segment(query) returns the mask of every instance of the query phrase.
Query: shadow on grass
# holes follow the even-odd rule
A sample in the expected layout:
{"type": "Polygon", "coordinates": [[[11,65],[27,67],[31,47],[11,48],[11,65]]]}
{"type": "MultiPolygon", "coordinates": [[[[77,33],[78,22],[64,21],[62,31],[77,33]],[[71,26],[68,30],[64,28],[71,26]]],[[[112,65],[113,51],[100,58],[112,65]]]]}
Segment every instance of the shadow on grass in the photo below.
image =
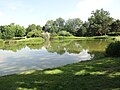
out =
{"type": "Polygon", "coordinates": [[[120,90],[120,58],[115,58],[105,57],[97,60],[82,62],[68,65],[58,68],[52,69],[48,69],[41,71],[31,71],[18,74],[14,75],[0,77],[0,90],[113,90],[120,90]]]}

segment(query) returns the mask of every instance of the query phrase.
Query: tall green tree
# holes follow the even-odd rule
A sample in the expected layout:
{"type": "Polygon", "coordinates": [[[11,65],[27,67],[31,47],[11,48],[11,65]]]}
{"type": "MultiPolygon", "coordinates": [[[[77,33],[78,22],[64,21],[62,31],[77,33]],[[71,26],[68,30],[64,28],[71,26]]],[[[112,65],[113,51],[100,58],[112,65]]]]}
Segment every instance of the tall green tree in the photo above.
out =
{"type": "Polygon", "coordinates": [[[50,20],[48,20],[45,25],[44,28],[45,33],[46,31],[52,33],[56,32],[57,34],[58,30],[58,29],[56,21],[50,20]]]}
{"type": "Polygon", "coordinates": [[[76,18],[72,19],[68,19],[65,24],[65,27],[66,31],[70,32],[72,35],[76,36],[77,34],[77,32],[80,28],[82,24],[82,22],[79,18],[76,18]]]}
{"type": "Polygon", "coordinates": [[[55,22],[56,27],[57,25],[58,31],[58,32],[63,30],[64,28],[65,20],[62,18],[57,18],[55,22]]]}
{"type": "Polygon", "coordinates": [[[15,36],[16,37],[23,37],[25,35],[26,31],[24,27],[19,25],[16,25],[15,36]]]}
{"type": "Polygon", "coordinates": [[[39,25],[37,25],[36,28],[38,31],[42,31],[42,27],[39,25]]]}
{"type": "Polygon", "coordinates": [[[103,9],[100,10],[92,11],[91,15],[92,13],[92,15],[89,19],[88,17],[89,24],[90,22],[89,29],[89,34],[94,35],[104,35],[109,32],[111,23],[112,23],[113,19],[113,18],[110,17],[110,13],[108,11],[104,11],[103,9]]]}
{"type": "Polygon", "coordinates": [[[85,21],[81,26],[79,30],[77,32],[76,36],[87,36],[87,32],[89,27],[89,22],[87,22],[85,21]]]}
{"type": "Polygon", "coordinates": [[[11,28],[11,25],[6,25],[3,27],[2,34],[2,39],[10,39],[14,37],[15,36],[15,32],[12,26],[11,28]]]}
{"type": "Polygon", "coordinates": [[[41,35],[42,29],[43,28],[39,25],[32,24],[30,25],[26,28],[26,32],[28,33],[26,33],[27,37],[40,37],[41,35]]]}
{"type": "Polygon", "coordinates": [[[29,25],[26,29],[26,35],[29,31],[30,32],[36,29],[36,25],[34,24],[29,25]]]}
{"type": "Polygon", "coordinates": [[[118,19],[114,21],[111,25],[111,32],[120,32],[120,20],[118,19]]]}

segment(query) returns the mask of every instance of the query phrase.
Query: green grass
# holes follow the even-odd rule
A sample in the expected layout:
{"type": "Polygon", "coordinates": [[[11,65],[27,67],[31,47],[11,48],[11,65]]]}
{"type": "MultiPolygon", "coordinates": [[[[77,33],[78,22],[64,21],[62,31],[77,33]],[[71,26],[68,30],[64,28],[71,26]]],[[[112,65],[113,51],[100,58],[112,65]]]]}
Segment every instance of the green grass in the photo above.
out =
{"type": "Polygon", "coordinates": [[[30,38],[18,40],[16,41],[20,42],[24,43],[23,42],[27,44],[40,44],[45,41],[44,40],[44,39],[40,37],[36,38],[30,38]]]}
{"type": "MultiPolygon", "coordinates": [[[[40,37],[35,37],[37,38],[28,38],[16,40],[12,39],[14,40],[10,39],[12,40],[4,40],[3,42],[7,43],[6,42],[12,43],[17,42],[31,42],[29,43],[33,42],[37,43],[35,42],[43,42],[44,40],[44,39],[40,37]]],[[[1,39],[1,41],[2,41],[2,40],[1,39]]]]}
{"type": "Polygon", "coordinates": [[[43,38],[39,37],[36,38],[29,38],[17,40],[15,41],[26,41],[24,42],[29,41],[40,41],[41,40],[42,42],[43,38]]]}
{"type": "Polygon", "coordinates": [[[107,57],[103,57],[98,59],[93,59],[92,61],[88,61],[76,63],[64,66],[58,68],[42,70],[41,72],[40,70],[34,71],[30,71],[18,74],[5,76],[0,77],[0,90],[120,90],[120,58],[113,58],[107,57]]]}
{"type": "Polygon", "coordinates": [[[117,40],[120,41],[120,36],[118,36],[114,38],[117,40]]]}
{"type": "MultiPolygon", "coordinates": [[[[106,36],[97,36],[87,37],[83,37],[69,36],[59,36],[51,37],[51,39],[59,39],[57,40],[62,39],[68,39],[69,40],[70,39],[75,40],[73,39],[77,40],[75,39],[82,40],[89,40],[102,39],[106,39],[115,40],[113,39],[118,40],[120,40],[120,36],[110,36],[104,35],[106,36]]],[[[18,40],[14,39],[13,41],[21,41],[25,42],[34,41],[44,41],[44,39],[40,37],[32,38],[26,38],[22,37],[24,38],[20,37],[23,38],[18,40]]],[[[0,41],[3,41],[1,38],[0,41]]],[[[6,40],[4,41],[8,41],[10,40],[6,40]]]]}
{"type": "Polygon", "coordinates": [[[52,38],[55,39],[74,39],[85,40],[89,40],[102,39],[108,39],[113,40],[119,37],[120,37],[120,36],[109,36],[106,35],[102,36],[98,36],[86,37],[82,37],[70,36],[57,36],[52,38]]]}

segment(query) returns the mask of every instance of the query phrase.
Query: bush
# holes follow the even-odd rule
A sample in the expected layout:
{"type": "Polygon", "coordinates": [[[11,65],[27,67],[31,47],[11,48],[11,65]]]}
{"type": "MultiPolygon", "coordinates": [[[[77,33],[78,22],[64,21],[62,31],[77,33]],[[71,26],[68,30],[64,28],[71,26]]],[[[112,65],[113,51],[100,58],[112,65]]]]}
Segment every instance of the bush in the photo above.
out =
{"type": "Polygon", "coordinates": [[[40,31],[34,30],[36,31],[32,31],[27,34],[27,38],[34,37],[41,37],[41,31],[40,31]]]}
{"type": "Polygon", "coordinates": [[[30,32],[27,34],[27,38],[33,37],[34,33],[35,32],[30,32]]]}
{"type": "Polygon", "coordinates": [[[58,36],[55,32],[53,33],[51,33],[51,37],[55,37],[58,36]]]}
{"type": "Polygon", "coordinates": [[[61,31],[57,34],[60,36],[71,36],[73,35],[68,32],[66,31],[61,31]]]}
{"type": "Polygon", "coordinates": [[[119,57],[120,55],[120,41],[118,41],[110,43],[106,49],[106,55],[108,56],[119,57]]]}

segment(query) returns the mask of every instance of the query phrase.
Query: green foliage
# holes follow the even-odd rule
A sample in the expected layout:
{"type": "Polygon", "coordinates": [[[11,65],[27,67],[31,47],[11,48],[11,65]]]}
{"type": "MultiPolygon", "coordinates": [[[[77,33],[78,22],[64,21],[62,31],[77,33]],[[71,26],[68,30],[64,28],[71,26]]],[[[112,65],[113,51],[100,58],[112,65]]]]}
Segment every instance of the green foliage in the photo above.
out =
{"type": "Polygon", "coordinates": [[[110,25],[111,27],[110,31],[113,32],[120,32],[120,20],[116,20],[110,25]]]}
{"type": "Polygon", "coordinates": [[[27,38],[33,37],[34,33],[35,32],[30,32],[27,34],[27,38]]]}
{"type": "Polygon", "coordinates": [[[26,29],[26,34],[28,34],[28,33],[33,31],[33,32],[37,30],[40,31],[42,31],[42,29],[40,25],[30,24],[32,25],[29,25],[26,29]]]}
{"type": "Polygon", "coordinates": [[[26,29],[26,32],[27,34],[32,31],[36,29],[36,25],[34,24],[29,25],[26,29]]]}
{"type": "Polygon", "coordinates": [[[106,49],[106,54],[107,56],[120,57],[120,41],[118,41],[110,43],[106,49]]]}
{"type": "MultiPolygon", "coordinates": [[[[63,28],[64,30],[64,26],[65,20],[62,18],[57,18],[55,22],[56,22],[56,27],[57,25],[58,32],[62,30],[63,28]]],[[[56,31],[56,33],[57,33],[57,32],[56,31]]]]}
{"type": "Polygon", "coordinates": [[[0,31],[0,40],[2,37],[2,33],[0,31]]]}
{"type": "Polygon", "coordinates": [[[58,18],[54,21],[52,20],[48,20],[45,25],[44,28],[45,33],[46,31],[52,33],[57,33],[63,29],[64,29],[64,24],[65,20],[62,18],[58,18]]]}
{"type": "Polygon", "coordinates": [[[75,18],[73,19],[68,19],[65,24],[65,30],[69,32],[73,35],[76,36],[78,30],[80,29],[82,22],[79,18],[75,18]]]}
{"type": "Polygon", "coordinates": [[[56,26],[55,22],[52,20],[48,20],[45,25],[44,28],[44,30],[42,31],[53,33],[54,31],[55,33],[57,29],[56,26]]]}
{"type": "Polygon", "coordinates": [[[53,38],[58,36],[59,35],[55,33],[51,33],[50,37],[53,38]]]}
{"type": "Polygon", "coordinates": [[[0,29],[1,33],[0,38],[5,39],[12,39],[14,37],[23,37],[24,36],[26,31],[25,28],[19,25],[14,25],[16,24],[12,23],[9,25],[0,26],[0,29]]]}
{"type": "Polygon", "coordinates": [[[60,36],[71,36],[73,35],[68,32],[66,31],[61,31],[57,34],[60,36]]]}
{"type": "Polygon", "coordinates": [[[38,31],[42,31],[42,27],[39,25],[37,25],[36,28],[38,31]]]}
{"type": "Polygon", "coordinates": [[[15,37],[23,37],[24,36],[26,32],[25,28],[20,26],[21,25],[16,25],[15,37]]]}
{"type": "Polygon", "coordinates": [[[86,32],[87,32],[87,28],[85,26],[81,26],[81,28],[77,31],[76,36],[85,36],[86,32]]]}
{"type": "Polygon", "coordinates": [[[2,39],[12,39],[15,35],[15,30],[13,26],[9,25],[8,26],[4,26],[2,32],[2,39]]]}
{"type": "Polygon", "coordinates": [[[109,12],[108,11],[104,11],[102,8],[101,10],[97,10],[92,12],[92,15],[88,20],[90,24],[89,26],[88,33],[92,35],[90,36],[100,35],[104,35],[109,32],[110,26],[113,20],[110,16],[109,12]]]}
{"type": "Polygon", "coordinates": [[[33,37],[41,37],[41,31],[34,30],[34,31],[29,32],[27,35],[28,38],[33,37]]]}

